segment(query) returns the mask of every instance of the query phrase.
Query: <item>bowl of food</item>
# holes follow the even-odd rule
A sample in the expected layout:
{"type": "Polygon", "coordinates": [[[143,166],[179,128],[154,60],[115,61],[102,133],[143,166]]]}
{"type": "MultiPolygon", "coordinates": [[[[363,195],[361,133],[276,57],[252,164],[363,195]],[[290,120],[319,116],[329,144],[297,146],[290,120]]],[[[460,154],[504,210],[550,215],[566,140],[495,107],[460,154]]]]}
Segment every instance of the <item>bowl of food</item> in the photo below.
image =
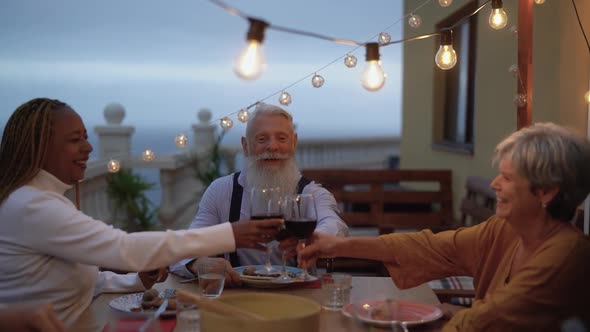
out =
{"type": "Polygon", "coordinates": [[[319,332],[319,326],[321,306],[316,302],[302,297],[284,294],[264,293],[249,293],[243,293],[223,295],[214,301],[220,301],[227,305],[234,306],[261,316],[262,319],[241,319],[227,315],[222,315],[201,309],[201,332],[229,331],[252,332],[270,331],[293,332],[319,332]]]}

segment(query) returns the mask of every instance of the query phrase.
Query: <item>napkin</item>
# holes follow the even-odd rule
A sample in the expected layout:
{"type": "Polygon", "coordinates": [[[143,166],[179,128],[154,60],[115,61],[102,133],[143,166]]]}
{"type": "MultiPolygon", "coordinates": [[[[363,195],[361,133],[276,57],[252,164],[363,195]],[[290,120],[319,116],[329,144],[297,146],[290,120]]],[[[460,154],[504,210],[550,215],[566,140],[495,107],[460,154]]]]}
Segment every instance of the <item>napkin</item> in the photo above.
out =
{"type": "MultiPolygon", "coordinates": [[[[115,323],[115,329],[111,329],[112,322],[110,322],[103,328],[102,332],[137,332],[146,319],[136,318],[118,318],[115,323]]],[[[176,319],[172,318],[170,319],[159,319],[155,322],[153,324],[159,323],[159,329],[152,327],[147,330],[147,332],[155,331],[162,332],[171,332],[174,330],[176,323],[176,319]]]]}

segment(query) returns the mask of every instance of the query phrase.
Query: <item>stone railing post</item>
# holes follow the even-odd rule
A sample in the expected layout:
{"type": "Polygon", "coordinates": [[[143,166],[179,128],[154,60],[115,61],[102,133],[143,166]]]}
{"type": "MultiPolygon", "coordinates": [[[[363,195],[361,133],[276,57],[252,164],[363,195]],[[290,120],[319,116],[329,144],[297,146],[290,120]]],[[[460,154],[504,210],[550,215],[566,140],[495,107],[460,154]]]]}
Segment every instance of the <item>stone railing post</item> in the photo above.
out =
{"type": "Polygon", "coordinates": [[[134,131],[134,127],[121,125],[122,122],[125,115],[125,109],[121,104],[115,103],[111,103],[106,106],[104,110],[104,116],[107,124],[102,126],[96,126],[94,130],[98,137],[98,155],[99,159],[106,159],[115,158],[119,159],[131,156],[131,138],[134,131]]]}
{"type": "Polygon", "coordinates": [[[217,125],[208,123],[211,119],[212,114],[209,109],[203,108],[198,112],[197,116],[199,120],[199,123],[192,126],[194,135],[194,142],[192,148],[196,153],[201,153],[209,151],[214,144],[216,139],[216,133],[217,125]]]}

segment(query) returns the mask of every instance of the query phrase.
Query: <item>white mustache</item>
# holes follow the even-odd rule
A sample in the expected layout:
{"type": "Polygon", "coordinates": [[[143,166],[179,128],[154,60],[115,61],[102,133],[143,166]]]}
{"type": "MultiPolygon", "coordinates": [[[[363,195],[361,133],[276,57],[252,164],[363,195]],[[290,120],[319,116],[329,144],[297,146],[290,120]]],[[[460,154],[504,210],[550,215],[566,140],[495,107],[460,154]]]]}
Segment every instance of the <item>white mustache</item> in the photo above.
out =
{"type": "Polygon", "coordinates": [[[263,159],[272,159],[285,160],[290,158],[290,156],[286,154],[281,154],[265,152],[254,157],[256,161],[263,159]]]}

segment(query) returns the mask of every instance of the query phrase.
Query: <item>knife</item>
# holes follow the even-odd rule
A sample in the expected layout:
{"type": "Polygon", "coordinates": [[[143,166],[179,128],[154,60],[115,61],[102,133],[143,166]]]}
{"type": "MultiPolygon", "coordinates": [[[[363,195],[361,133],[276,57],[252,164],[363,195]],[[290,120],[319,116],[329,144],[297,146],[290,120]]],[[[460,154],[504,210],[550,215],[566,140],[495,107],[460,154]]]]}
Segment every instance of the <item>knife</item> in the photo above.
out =
{"type": "Polygon", "coordinates": [[[141,332],[146,332],[153,322],[158,319],[161,314],[166,310],[168,303],[168,299],[166,298],[151,317],[143,323],[140,327],[138,331],[141,332]]]}

